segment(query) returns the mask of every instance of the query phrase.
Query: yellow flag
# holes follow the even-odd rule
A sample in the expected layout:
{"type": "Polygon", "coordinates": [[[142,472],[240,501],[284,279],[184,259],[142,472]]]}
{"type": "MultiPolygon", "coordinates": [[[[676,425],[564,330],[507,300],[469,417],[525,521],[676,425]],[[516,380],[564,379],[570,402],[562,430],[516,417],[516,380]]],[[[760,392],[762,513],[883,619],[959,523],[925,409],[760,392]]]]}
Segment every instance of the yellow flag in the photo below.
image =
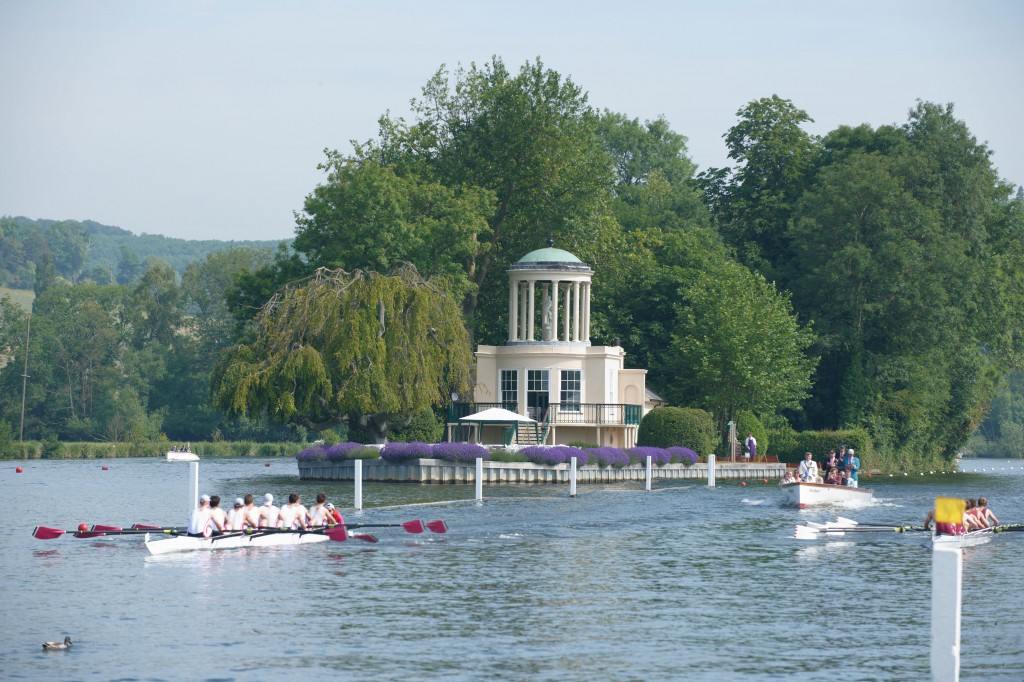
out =
{"type": "Polygon", "coordinates": [[[963,524],[963,517],[966,507],[964,500],[956,498],[936,497],[935,510],[935,519],[936,523],[942,523],[963,524]]]}

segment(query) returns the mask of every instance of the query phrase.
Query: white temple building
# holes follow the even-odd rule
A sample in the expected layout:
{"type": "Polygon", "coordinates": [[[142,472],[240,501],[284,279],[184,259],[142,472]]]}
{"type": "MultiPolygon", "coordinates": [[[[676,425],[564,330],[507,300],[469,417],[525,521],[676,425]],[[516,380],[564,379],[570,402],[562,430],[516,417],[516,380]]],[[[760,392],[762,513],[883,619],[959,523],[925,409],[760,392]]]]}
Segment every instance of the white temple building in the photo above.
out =
{"type": "Polygon", "coordinates": [[[621,448],[634,447],[640,418],[647,410],[646,369],[624,369],[625,351],[619,346],[592,346],[590,336],[591,268],[570,252],[548,246],[531,252],[509,268],[509,325],[507,342],[503,346],[480,345],[476,351],[477,367],[473,403],[455,401],[449,411],[448,432],[449,440],[474,440],[487,444],[565,444],[577,441],[621,448]],[[472,416],[490,408],[502,408],[519,415],[519,421],[474,421],[472,416]]]}

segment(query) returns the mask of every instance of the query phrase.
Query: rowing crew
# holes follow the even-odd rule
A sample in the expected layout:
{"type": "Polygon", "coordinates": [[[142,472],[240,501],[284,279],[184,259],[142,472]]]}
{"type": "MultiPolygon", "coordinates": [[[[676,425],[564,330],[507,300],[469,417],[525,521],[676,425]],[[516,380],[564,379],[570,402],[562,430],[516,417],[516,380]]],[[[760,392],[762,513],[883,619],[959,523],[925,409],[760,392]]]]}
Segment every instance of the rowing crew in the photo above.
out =
{"type": "Polygon", "coordinates": [[[188,535],[194,537],[207,537],[232,531],[265,528],[300,530],[344,523],[343,517],[333,504],[327,501],[326,493],[317,493],[317,503],[309,509],[302,505],[300,495],[294,493],[290,494],[288,504],[278,507],[274,503],[273,494],[264,494],[264,504],[256,508],[252,494],[246,494],[244,498],[235,498],[233,509],[226,511],[220,506],[220,496],[201,495],[199,505],[190,513],[188,535]]]}
{"type": "MultiPolygon", "coordinates": [[[[973,530],[979,530],[999,525],[999,520],[987,506],[987,498],[981,497],[976,500],[968,498],[964,500],[965,509],[960,524],[935,522],[935,530],[937,534],[946,535],[960,535],[973,530]]],[[[923,525],[925,530],[929,530],[933,521],[935,521],[935,508],[928,512],[923,525]]]]}

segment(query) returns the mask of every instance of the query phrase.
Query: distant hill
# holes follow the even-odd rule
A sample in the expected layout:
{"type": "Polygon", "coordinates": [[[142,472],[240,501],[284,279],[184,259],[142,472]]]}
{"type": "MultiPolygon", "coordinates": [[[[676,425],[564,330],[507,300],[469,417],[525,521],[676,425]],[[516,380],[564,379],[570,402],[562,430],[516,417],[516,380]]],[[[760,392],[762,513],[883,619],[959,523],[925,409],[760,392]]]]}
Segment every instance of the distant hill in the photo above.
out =
{"type": "Polygon", "coordinates": [[[189,263],[204,259],[208,253],[234,248],[246,248],[275,250],[281,241],[256,240],[236,241],[210,240],[188,240],[148,234],[137,235],[123,228],[105,225],[91,220],[77,221],[69,220],[63,221],[0,216],[0,286],[25,289],[32,288],[34,265],[44,246],[52,253],[58,272],[65,277],[76,280],[101,268],[116,274],[118,264],[122,257],[122,247],[127,247],[143,264],[148,257],[158,257],[170,265],[181,275],[189,263]],[[84,248],[84,259],[79,256],[84,248]]]}

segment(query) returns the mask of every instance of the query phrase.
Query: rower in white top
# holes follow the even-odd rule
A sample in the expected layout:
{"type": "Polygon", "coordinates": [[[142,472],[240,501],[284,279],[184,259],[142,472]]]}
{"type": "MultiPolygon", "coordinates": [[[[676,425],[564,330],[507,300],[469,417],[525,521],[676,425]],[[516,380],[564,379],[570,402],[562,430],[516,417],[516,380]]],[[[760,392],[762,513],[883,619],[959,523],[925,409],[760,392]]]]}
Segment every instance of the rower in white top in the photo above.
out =
{"type": "Polygon", "coordinates": [[[200,498],[200,504],[190,513],[187,535],[194,537],[204,537],[209,535],[208,529],[210,517],[210,496],[204,493],[200,498]]]}
{"type": "Polygon", "coordinates": [[[281,507],[279,523],[279,527],[287,529],[296,530],[300,529],[305,530],[308,526],[309,515],[307,510],[301,503],[300,495],[293,493],[289,495],[289,503],[281,507]]]}
{"type": "Polygon", "coordinates": [[[325,492],[319,492],[316,498],[316,504],[311,507],[308,512],[309,526],[325,526],[330,522],[333,523],[333,516],[332,514],[329,522],[328,518],[328,511],[326,507],[327,499],[325,492]]]}
{"type": "Polygon", "coordinates": [[[264,497],[264,504],[259,507],[258,514],[258,525],[262,527],[277,528],[279,523],[280,510],[277,506],[273,504],[274,498],[272,494],[266,493],[264,497]]]}
{"type": "Polygon", "coordinates": [[[813,459],[812,453],[806,451],[804,461],[801,462],[798,469],[798,476],[800,480],[809,483],[822,483],[822,479],[818,474],[818,468],[816,463],[813,459]]]}
{"type": "Polygon", "coordinates": [[[233,505],[232,509],[227,512],[227,527],[229,530],[238,531],[244,530],[244,502],[243,498],[236,498],[233,505]]]}

